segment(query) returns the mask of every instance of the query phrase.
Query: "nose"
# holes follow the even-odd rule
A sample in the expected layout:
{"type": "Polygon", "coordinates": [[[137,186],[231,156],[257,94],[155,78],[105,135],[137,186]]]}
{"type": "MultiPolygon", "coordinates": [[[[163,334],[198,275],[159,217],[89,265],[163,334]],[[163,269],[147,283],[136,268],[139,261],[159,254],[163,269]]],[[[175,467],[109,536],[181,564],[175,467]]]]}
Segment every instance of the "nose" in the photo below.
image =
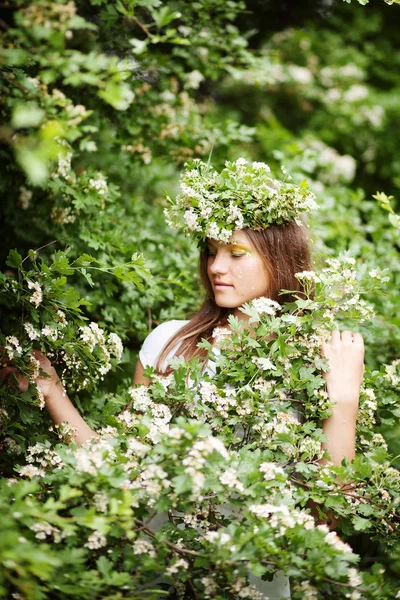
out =
{"type": "Polygon", "coordinates": [[[216,255],[211,260],[209,264],[209,271],[212,275],[223,274],[227,273],[229,266],[229,257],[225,255],[225,253],[218,251],[216,255]]]}

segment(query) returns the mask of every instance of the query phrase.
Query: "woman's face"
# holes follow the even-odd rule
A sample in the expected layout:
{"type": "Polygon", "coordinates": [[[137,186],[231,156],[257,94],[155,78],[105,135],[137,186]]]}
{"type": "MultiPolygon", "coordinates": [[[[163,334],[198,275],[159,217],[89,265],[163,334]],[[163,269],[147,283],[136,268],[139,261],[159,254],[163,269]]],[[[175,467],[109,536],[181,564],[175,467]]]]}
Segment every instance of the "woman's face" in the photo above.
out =
{"type": "Polygon", "coordinates": [[[260,255],[255,249],[243,231],[235,230],[233,243],[223,244],[214,240],[207,240],[208,255],[207,272],[214,292],[216,305],[227,308],[235,308],[257,297],[268,295],[268,276],[265,264],[260,255]]]}

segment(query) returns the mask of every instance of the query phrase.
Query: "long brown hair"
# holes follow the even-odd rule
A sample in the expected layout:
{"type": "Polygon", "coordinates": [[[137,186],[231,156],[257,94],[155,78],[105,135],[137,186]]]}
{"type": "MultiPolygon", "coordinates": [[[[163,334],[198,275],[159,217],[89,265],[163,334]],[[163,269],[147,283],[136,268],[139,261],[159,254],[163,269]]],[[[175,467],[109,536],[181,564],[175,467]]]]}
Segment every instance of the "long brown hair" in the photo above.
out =
{"type": "MultiPolygon", "coordinates": [[[[293,222],[288,222],[280,225],[276,224],[259,231],[247,229],[243,230],[251,243],[263,260],[268,276],[269,287],[268,296],[281,304],[292,301],[292,294],[280,294],[281,289],[302,292],[302,285],[295,277],[296,273],[311,269],[311,261],[307,227],[293,222]]],[[[206,298],[198,312],[167,343],[158,357],[156,368],[159,372],[167,373],[172,370],[168,367],[163,370],[163,365],[170,351],[179,344],[179,354],[187,360],[195,356],[206,357],[207,351],[196,346],[203,339],[211,341],[214,328],[226,324],[229,315],[233,309],[221,307],[216,304],[212,287],[207,272],[208,252],[206,248],[201,250],[199,260],[199,267],[201,280],[206,292],[206,298]]]]}

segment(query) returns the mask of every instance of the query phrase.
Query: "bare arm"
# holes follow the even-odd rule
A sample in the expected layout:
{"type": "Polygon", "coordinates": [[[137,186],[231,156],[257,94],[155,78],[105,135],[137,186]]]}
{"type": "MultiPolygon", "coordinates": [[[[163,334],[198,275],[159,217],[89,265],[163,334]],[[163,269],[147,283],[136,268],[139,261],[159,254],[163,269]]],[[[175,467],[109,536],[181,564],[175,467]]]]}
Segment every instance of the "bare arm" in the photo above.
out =
{"type": "Polygon", "coordinates": [[[323,430],[328,440],[322,446],[329,451],[331,462],[335,465],[340,465],[344,457],[350,461],[355,457],[356,423],[360,390],[364,369],[364,347],[362,335],[356,333],[333,331],[329,342],[323,345],[323,352],[329,362],[330,370],[325,374],[328,396],[335,404],[332,408],[332,415],[323,423],[323,430]]]}
{"type": "Polygon", "coordinates": [[[139,384],[148,386],[150,384],[150,380],[143,376],[143,372],[144,368],[139,358],[136,365],[133,382],[134,385],[139,384]]]}
{"type": "MultiPolygon", "coordinates": [[[[65,421],[70,424],[76,431],[75,439],[76,443],[81,444],[91,438],[96,436],[96,432],[92,430],[79,413],[68,397],[54,368],[50,362],[40,351],[36,350],[35,355],[40,363],[40,368],[50,377],[46,378],[39,376],[36,381],[38,387],[43,394],[46,407],[54,424],[58,425],[65,421]]],[[[17,375],[20,390],[25,392],[28,388],[28,381],[20,375],[17,375]]],[[[15,368],[10,370],[15,372],[15,368]]]]}

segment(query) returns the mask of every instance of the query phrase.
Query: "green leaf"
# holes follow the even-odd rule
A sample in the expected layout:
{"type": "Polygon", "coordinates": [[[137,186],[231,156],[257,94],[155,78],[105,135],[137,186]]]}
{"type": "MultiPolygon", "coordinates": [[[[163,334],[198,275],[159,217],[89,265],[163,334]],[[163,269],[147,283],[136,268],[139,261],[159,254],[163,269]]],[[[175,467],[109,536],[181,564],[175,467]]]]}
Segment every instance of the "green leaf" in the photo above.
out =
{"type": "Polygon", "coordinates": [[[354,525],[355,530],[358,531],[363,531],[367,529],[371,526],[371,520],[367,519],[357,515],[353,517],[352,521],[354,525]]]}
{"type": "Polygon", "coordinates": [[[22,256],[15,249],[11,249],[9,253],[6,260],[6,264],[9,266],[13,268],[20,269],[22,262],[22,256]]]}
{"type": "Polygon", "coordinates": [[[12,126],[16,129],[30,127],[36,127],[43,121],[45,114],[44,110],[40,108],[34,103],[25,103],[23,104],[19,104],[14,108],[11,122],[12,126]]]}

